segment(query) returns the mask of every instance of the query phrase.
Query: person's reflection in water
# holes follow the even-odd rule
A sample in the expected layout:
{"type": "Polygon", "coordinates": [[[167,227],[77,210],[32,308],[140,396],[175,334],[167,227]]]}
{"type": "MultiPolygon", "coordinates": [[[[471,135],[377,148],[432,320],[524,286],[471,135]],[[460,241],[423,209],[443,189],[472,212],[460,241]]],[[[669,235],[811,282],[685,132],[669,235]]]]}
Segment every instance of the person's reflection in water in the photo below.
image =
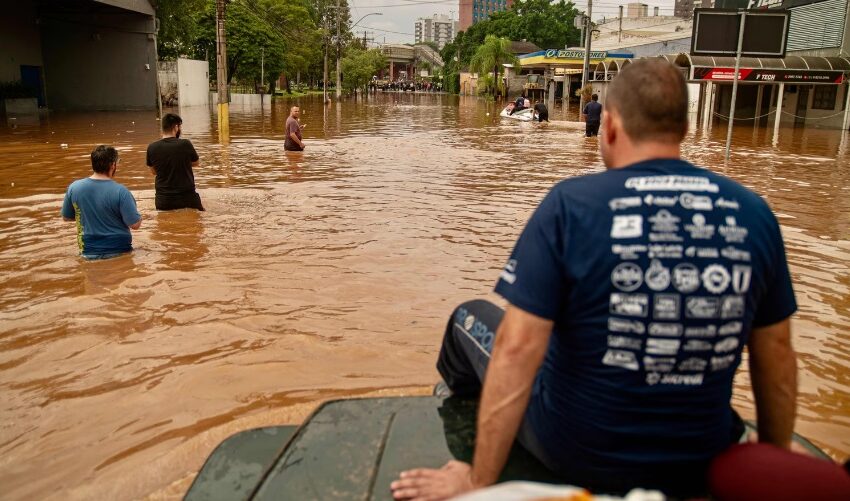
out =
{"type": "Polygon", "coordinates": [[[209,248],[204,242],[204,232],[203,217],[200,212],[193,210],[179,210],[157,213],[155,229],[151,233],[151,240],[158,243],[158,249],[162,257],[161,263],[172,269],[182,271],[192,271],[196,269],[198,261],[209,252],[209,248]]]}
{"type": "Polygon", "coordinates": [[[105,260],[82,260],[80,266],[83,276],[84,294],[90,295],[113,292],[121,286],[127,279],[141,277],[145,275],[134,260],[133,254],[128,253],[121,256],[105,260]]]}

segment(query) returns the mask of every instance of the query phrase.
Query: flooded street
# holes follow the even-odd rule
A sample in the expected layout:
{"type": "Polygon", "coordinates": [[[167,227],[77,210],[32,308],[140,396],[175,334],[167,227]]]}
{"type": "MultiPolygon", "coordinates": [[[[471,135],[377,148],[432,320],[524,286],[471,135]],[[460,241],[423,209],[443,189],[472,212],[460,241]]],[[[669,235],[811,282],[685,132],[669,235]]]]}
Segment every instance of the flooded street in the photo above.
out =
{"type": "MultiPolygon", "coordinates": [[[[214,118],[206,107],[177,110],[202,160],[194,175],[207,212],[155,212],[153,178],[145,166],[146,145],[160,136],[153,113],[56,114],[38,124],[0,125],[0,495],[5,499],[127,499],[180,496],[215,445],[226,436],[247,427],[298,422],[322,400],[347,396],[423,394],[439,379],[434,366],[446,317],[458,302],[479,296],[500,301],[490,290],[523,225],[549,188],[563,178],[603,170],[596,143],[565,124],[523,124],[500,121],[495,105],[471,98],[390,94],[365,102],[348,101],[324,111],[320,97],[300,100],[307,149],[302,155],[282,151],[289,101],[231,107],[231,144],[219,145],[214,118]],[[132,255],[102,262],[83,262],[77,255],[73,223],[63,222],[58,212],[68,183],[91,174],[90,151],[100,142],[117,146],[122,157],[115,180],[132,189],[144,218],[132,255]]],[[[712,130],[691,132],[683,149],[686,159],[734,178],[765,197],[780,217],[800,308],[794,323],[800,370],[798,431],[842,461],[850,454],[850,137],[834,130],[782,129],[777,148],[772,145],[772,128],[736,127],[732,161],[724,165],[725,125],[716,123],[712,130]]],[[[747,418],[754,416],[745,363],[736,379],[735,407],[747,418]]]]}

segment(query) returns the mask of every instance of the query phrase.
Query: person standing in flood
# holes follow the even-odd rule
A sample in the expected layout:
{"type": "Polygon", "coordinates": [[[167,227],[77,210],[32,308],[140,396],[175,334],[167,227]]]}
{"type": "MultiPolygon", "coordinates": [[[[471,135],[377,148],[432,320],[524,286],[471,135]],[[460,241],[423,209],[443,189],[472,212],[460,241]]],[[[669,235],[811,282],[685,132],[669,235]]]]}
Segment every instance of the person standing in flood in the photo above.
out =
{"type": "Polygon", "coordinates": [[[77,229],[77,241],[81,257],[88,259],[105,259],[118,256],[132,251],[132,239],[131,230],[138,230],[141,225],[141,216],[137,209],[135,199],[127,188],[113,180],[119,161],[117,150],[111,146],[99,145],[90,153],[93,173],[90,177],[74,181],[68,188],[63,203],[61,213],[64,221],[75,221],[77,229]]]}
{"type": "Polygon", "coordinates": [[[285,132],[286,134],[284,147],[286,151],[304,151],[305,145],[302,139],[302,130],[304,126],[299,123],[298,119],[300,115],[300,108],[297,106],[293,106],[290,111],[290,114],[286,121],[285,128],[285,132]]]}
{"type": "Polygon", "coordinates": [[[204,211],[200,197],[196,190],[194,179],[193,168],[199,166],[199,157],[190,140],[180,138],[182,130],[182,120],[178,115],[169,113],[162,117],[162,135],[161,139],[150,144],[147,150],[146,163],[155,177],[155,206],[157,210],[172,210],[188,208],[204,211]]]}
{"type": "Polygon", "coordinates": [[[598,95],[593,93],[591,97],[592,101],[587,104],[581,114],[585,117],[586,125],[586,137],[597,136],[601,122],[602,106],[598,101],[598,95]]]}

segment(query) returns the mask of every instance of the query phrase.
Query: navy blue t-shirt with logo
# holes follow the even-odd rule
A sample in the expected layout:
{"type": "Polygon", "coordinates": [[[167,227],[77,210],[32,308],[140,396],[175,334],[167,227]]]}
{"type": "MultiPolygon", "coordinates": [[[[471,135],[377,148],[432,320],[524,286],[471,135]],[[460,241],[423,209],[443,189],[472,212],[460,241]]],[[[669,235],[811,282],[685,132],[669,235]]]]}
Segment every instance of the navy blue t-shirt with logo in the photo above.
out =
{"type": "Polygon", "coordinates": [[[680,160],[667,159],[642,162],[623,168],[566,180],[553,187],[526,225],[495,289],[515,307],[554,321],[553,334],[545,360],[538,375],[526,416],[548,454],[565,471],[582,471],[597,476],[651,472],[654,465],[663,470],[666,465],[703,464],[730,444],[732,380],[752,328],[774,324],[797,310],[779,226],[767,204],[760,197],[735,182],[680,160]]]}

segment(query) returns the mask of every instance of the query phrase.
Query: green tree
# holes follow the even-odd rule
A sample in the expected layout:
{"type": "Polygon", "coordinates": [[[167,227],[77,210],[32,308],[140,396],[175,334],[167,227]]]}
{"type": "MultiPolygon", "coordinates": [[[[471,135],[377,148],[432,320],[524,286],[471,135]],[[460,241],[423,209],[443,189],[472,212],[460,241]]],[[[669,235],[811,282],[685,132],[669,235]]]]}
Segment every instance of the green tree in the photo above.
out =
{"type": "Polygon", "coordinates": [[[364,51],[352,48],[348,52],[341,62],[342,73],[344,77],[343,81],[343,85],[346,90],[354,93],[358,90],[365,90],[372,79],[380,70],[385,68],[389,65],[380,50],[374,49],[364,51]]]}
{"type": "Polygon", "coordinates": [[[493,83],[490,87],[494,98],[498,92],[500,79],[499,76],[502,72],[503,64],[509,63],[514,64],[518,64],[518,59],[510,50],[510,40],[492,35],[487,35],[483,44],[479,46],[475,53],[470,61],[470,69],[482,75],[491,74],[493,83]]]}
{"type": "Polygon", "coordinates": [[[205,9],[207,0],[155,0],[153,4],[156,11],[156,16],[159,21],[159,30],[157,36],[157,48],[159,59],[164,60],[173,60],[182,55],[195,56],[195,41],[198,34],[198,19],[205,9]]]}

